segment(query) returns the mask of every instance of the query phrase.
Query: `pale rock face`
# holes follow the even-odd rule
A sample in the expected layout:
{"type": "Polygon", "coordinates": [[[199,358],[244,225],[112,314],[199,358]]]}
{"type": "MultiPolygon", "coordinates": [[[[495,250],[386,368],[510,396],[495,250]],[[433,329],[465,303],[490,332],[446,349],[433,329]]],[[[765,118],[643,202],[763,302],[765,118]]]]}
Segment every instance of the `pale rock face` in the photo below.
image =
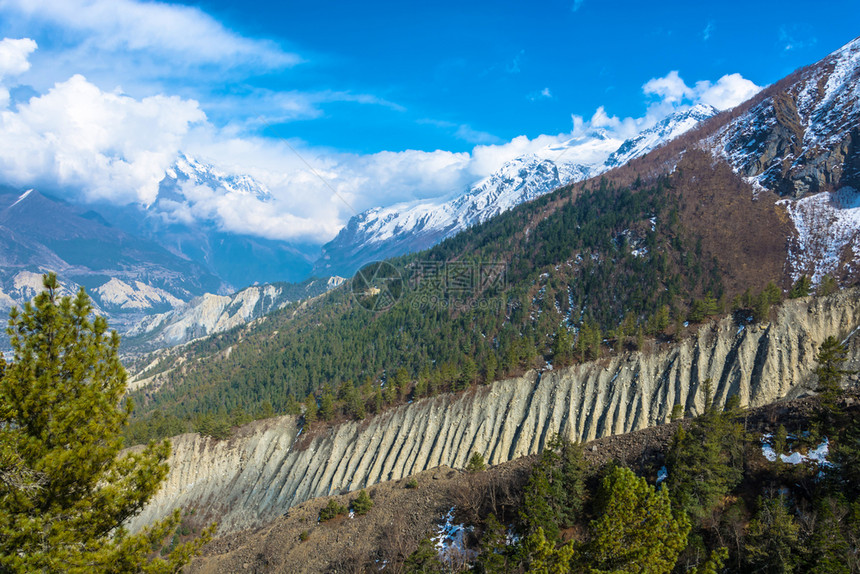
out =
{"type": "MultiPolygon", "coordinates": [[[[29,271],[20,271],[11,278],[11,282],[7,286],[6,292],[0,289],[0,310],[6,311],[10,310],[13,306],[22,306],[25,302],[30,301],[37,295],[43,291],[43,283],[42,274],[29,271]]],[[[59,296],[72,296],[76,294],[78,289],[78,285],[72,282],[64,281],[61,278],[59,296]]],[[[99,311],[98,306],[95,310],[99,311]]]]}
{"type": "Polygon", "coordinates": [[[206,294],[172,311],[145,318],[126,333],[130,337],[152,335],[151,344],[157,346],[171,346],[204,336],[225,331],[287,305],[292,301],[286,299],[281,288],[273,285],[251,286],[231,296],[206,294]]]}
{"type": "Polygon", "coordinates": [[[825,299],[787,301],[777,312],[777,320],[767,325],[737,325],[731,317],[700,327],[696,334],[676,346],[651,353],[622,354],[597,362],[501,381],[468,394],[425,399],[390,410],[367,421],[343,423],[313,438],[304,450],[295,448],[300,432],[293,417],[280,417],[246,425],[232,438],[221,442],[190,433],[174,438],[169,477],[157,497],[129,524],[134,531],[178,507],[193,508],[206,519],[217,519],[221,534],[263,525],[297,504],[311,498],[363,488],[382,481],[394,480],[440,465],[463,468],[472,452],[482,452],[491,465],[539,452],[553,434],[580,441],[627,432],[667,422],[676,403],[695,413],[704,407],[700,390],[706,379],[711,379],[717,405],[737,393],[743,406],[760,406],[783,398],[797,396],[814,385],[814,358],[821,342],[829,335],[851,339],[851,361],[860,361],[860,350],[853,336],[860,324],[860,291],[852,289],[825,299]]]}
{"type": "Polygon", "coordinates": [[[43,290],[43,280],[41,274],[28,271],[21,271],[13,277],[13,289],[19,299],[23,301],[30,300],[43,290]]]}
{"type": "Polygon", "coordinates": [[[146,310],[158,305],[166,304],[172,307],[176,307],[183,304],[181,300],[162,289],[148,285],[140,281],[135,281],[128,283],[113,277],[108,282],[93,290],[93,294],[98,298],[103,307],[113,307],[125,310],[146,310]]]}

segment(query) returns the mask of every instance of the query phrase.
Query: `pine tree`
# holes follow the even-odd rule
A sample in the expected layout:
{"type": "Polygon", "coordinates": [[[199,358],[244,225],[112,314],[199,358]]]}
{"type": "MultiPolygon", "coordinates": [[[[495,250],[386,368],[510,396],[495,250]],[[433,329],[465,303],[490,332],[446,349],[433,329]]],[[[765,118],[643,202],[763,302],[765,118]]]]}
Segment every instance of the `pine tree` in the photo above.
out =
{"type": "Polygon", "coordinates": [[[480,472],[486,469],[486,463],[484,458],[482,454],[478,452],[474,452],[471,456],[467,464],[466,468],[467,472],[471,473],[475,473],[480,472]]]}
{"type": "Polygon", "coordinates": [[[330,387],[327,383],[323,388],[320,402],[319,415],[324,421],[329,421],[333,419],[335,413],[334,402],[334,396],[330,387]]]}
{"type": "Polygon", "coordinates": [[[703,387],[705,408],[703,414],[695,419],[687,432],[681,425],[677,430],[667,455],[668,481],[673,501],[677,506],[686,510],[694,519],[702,519],[742,479],[743,463],[743,443],[744,435],[742,426],[733,419],[734,413],[728,410],[722,411],[715,406],[712,399],[710,381],[705,381],[703,387]]]}
{"type": "Polygon", "coordinates": [[[780,498],[760,499],[758,512],[748,527],[745,547],[749,566],[755,571],[779,574],[789,574],[796,570],[798,561],[799,527],[788,509],[784,500],[780,498]]]}
{"type": "Polygon", "coordinates": [[[569,542],[559,547],[555,545],[553,538],[546,538],[543,529],[539,527],[525,539],[524,549],[527,557],[528,573],[533,574],[567,574],[571,572],[571,561],[575,552],[573,543],[569,542]]]}
{"type": "Polygon", "coordinates": [[[460,388],[469,388],[477,377],[477,367],[474,361],[471,357],[465,357],[462,362],[462,366],[460,376],[460,388]]]}
{"type": "Polygon", "coordinates": [[[359,516],[367,514],[372,508],[374,504],[372,500],[366,491],[363,488],[359,493],[356,499],[351,502],[351,509],[359,516]]]}
{"type": "Polygon", "coordinates": [[[307,395],[307,396],[304,402],[305,406],[304,419],[305,426],[310,426],[317,420],[318,408],[316,397],[311,393],[307,395]]]}
{"type": "Polygon", "coordinates": [[[59,285],[54,273],[44,277],[45,290],[20,311],[12,308],[8,330],[13,362],[0,361],[0,572],[177,572],[212,534],[211,528],[195,541],[178,546],[165,557],[148,560],[152,550],[177,528],[181,518],[178,512],[132,536],[122,524],[140,511],[158,489],[168,472],[169,442],[153,443],[141,451],[120,456],[123,443],[120,433],[133,408],[129,401],[122,405],[127,376],[118,358],[119,337],[100,316],[91,320],[92,305],[82,288],[75,298],[58,296],[59,285]]]}
{"type": "Polygon", "coordinates": [[[484,366],[484,381],[486,385],[494,381],[497,373],[498,366],[498,362],[495,353],[491,351],[487,356],[484,366]]]}
{"type": "Polygon", "coordinates": [[[810,278],[805,275],[801,275],[793,285],[789,293],[789,297],[793,299],[798,298],[805,297],[809,295],[812,286],[810,278]]]}
{"type": "Polygon", "coordinates": [[[818,415],[819,422],[824,432],[830,432],[831,428],[842,418],[842,413],[837,401],[842,392],[841,383],[844,376],[851,374],[851,371],[843,369],[843,365],[847,358],[847,347],[839,342],[835,337],[829,336],[820,346],[816,358],[818,365],[815,370],[818,381],[817,391],[820,397],[820,407],[818,415]]]}
{"type": "Polygon", "coordinates": [[[637,477],[631,470],[615,466],[603,480],[600,496],[602,500],[598,513],[600,517],[591,523],[591,538],[582,557],[589,572],[596,573],[618,572],[667,573],[673,569],[680,553],[685,548],[690,528],[689,521],[684,513],[673,511],[667,489],[657,491],[642,478],[637,477]]]}

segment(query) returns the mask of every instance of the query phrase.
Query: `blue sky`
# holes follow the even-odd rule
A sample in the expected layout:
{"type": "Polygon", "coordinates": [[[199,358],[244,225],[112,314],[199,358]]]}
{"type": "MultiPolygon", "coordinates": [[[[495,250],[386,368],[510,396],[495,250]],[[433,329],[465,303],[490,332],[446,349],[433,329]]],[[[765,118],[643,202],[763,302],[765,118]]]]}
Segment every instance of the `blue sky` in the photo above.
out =
{"type": "Polygon", "coordinates": [[[753,86],[763,86],[827,55],[860,34],[860,2],[835,0],[810,7],[809,2],[631,2],[588,0],[534,3],[388,2],[232,2],[209,0],[184,4],[130,0],[0,0],[0,71],[0,178],[20,186],[36,185],[85,200],[151,203],[157,192],[157,183],[182,150],[231,172],[250,174],[271,188],[276,201],[262,206],[248,198],[227,198],[217,190],[190,189],[181,217],[217,220],[225,230],[317,244],[329,240],[356,210],[449,194],[486,175],[516,155],[598,126],[624,137],[675,110],[702,100],[728,106],[753,86]]]}
{"type": "Polygon", "coordinates": [[[641,85],[674,69],[689,82],[714,79],[736,72],[760,85],[771,83],[801,66],[815,61],[860,34],[860,2],[826,2],[826,10],[810,9],[809,2],[617,2],[596,0],[533,3],[521,2],[466,3],[458,2],[320,2],[263,2],[249,3],[201,2],[196,5],[248,35],[272,38],[308,60],[285,74],[268,74],[254,79],[258,85],[277,90],[326,88],[374,95],[400,107],[369,107],[357,115],[353,105],[328,104],[322,116],[282,128],[317,145],[330,145],[366,152],[412,148],[468,151],[474,144],[506,141],[516,136],[558,132],[567,129],[571,113],[588,117],[600,106],[620,117],[642,115],[645,106],[641,85]]]}

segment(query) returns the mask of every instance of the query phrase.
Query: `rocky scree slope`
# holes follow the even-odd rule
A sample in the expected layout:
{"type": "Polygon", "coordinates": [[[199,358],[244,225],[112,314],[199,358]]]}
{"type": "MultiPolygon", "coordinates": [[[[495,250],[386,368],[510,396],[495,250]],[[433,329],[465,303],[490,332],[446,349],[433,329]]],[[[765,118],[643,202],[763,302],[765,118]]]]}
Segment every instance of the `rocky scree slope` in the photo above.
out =
{"type": "MultiPolygon", "coordinates": [[[[450,509],[472,508],[477,492],[492,488],[495,493],[493,505],[498,509],[519,505],[522,490],[537,458],[531,456],[494,466],[477,475],[443,466],[414,475],[413,488],[408,488],[406,479],[384,482],[367,489],[375,504],[366,516],[339,519],[317,524],[318,513],[330,501],[329,497],[313,499],[295,507],[263,527],[220,536],[204,547],[202,555],[194,559],[188,568],[189,574],[219,574],[249,572],[353,572],[361,568],[367,571],[385,561],[398,566],[402,559],[417,548],[421,539],[431,533],[436,536],[447,528],[450,509]]],[[[613,461],[620,461],[642,476],[655,480],[678,426],[691,422],[689,418],[682,421],[595,440],[584,445],[584,458],[593,469],[613,461]]],[[[813,396],[748,410],[743,422],[749,432],[774,433],[780,423],[791,429],[808,423],[818,403],[813,396]]],[[[860,415],[860,395],[856,390],[845,398],[844,407],[860,415]]],[[[332,496],[345,507],[356,497],[354,493],[332,496]]]]}
{"type": "Polygon", "coordinates": [[[860,323],[860,291],[854,289],[825,298],[792,300],[775,310],[773,322],[756,325],[730,317],[700,327],[695,335],[670,348],[626,354],[555,371],[533,372],[460,395],[441,396],[398,407],[366,421],[344,423],[303,436],[294,417],[280,417],[247,425],[230,439],[220,441],[190,433],[174,438],[170,473],[163,489],[142,513],[129,522],[135,530],[179,507],[195,508],[202,518],[219,520],[221,534],[263,525],[293,506],[315,497],[344,492],[407,476],[442,465],[462,467],[473,452],[482,452],[491,465],[539,452],[553,433],[580,441],[636,430],[667,422],[675,403],[694,413],[701,411],[703,398],[699,392],[705,380],[711,379],[718,405],[737,393],[743,406],[757,406],[804,393],[811,387],[817,347],[830,334],[851,341],[852,361],[860,361],[860,351],[854,337],[860,323]]]}

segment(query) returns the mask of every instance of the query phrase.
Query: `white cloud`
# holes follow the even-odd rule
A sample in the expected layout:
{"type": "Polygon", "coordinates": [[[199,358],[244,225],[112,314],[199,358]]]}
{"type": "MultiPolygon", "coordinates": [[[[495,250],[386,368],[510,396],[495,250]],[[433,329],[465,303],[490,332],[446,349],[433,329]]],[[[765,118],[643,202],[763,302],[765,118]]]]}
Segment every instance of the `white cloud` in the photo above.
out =
{"type": "Polygon", "coordinates": [[[752,97],[763,88],[744,78],[738,73],[723,75],[715,84],[705,81],[697,82],[696,87],[697,100],[702,103],[709,104],[720,110],[732,108],[752,97]]]}
{"type": "Polygon", "coordinates": [[[755,95],[762,88],[736,73],[724,75],[714,85],[709,81],[699,81],[691,89],[680,76],[678,71],[672,71],[662,78],[653,78],[643,85],[643,92],[647,95],[657,95],[660,99],[657,105],[664,105],[669,104],[673,106],[688,104],[702,103],[711,105],[720,110],[728,109],[737,105],[755,95]]]}
{"type": "Polygon", "coordinates": [[[653,78],[643,85],[643,90],[646,95],[657,95],[663,102],[672,103],[679,103],[685,99],[691,99],[694,95],[693,90],[687,86],[685,82],[680,78],[678,71],[673,71],[661,78],[653,78]]]}
{"type": "Polygon", "coordinates": [[[65,82],[57,83],[49,92],[18,105],[15,111],[7,109],[0,112],[0,173],[7,182],[23,185],[70,186],[89,200],[106,199],[121,202],[137,201],[147,203],[153,201],[166,168],[171,164],[190,125],[205,120],[205,115],[196,102],[168,96],[155,96],[138,100],[116,93],[106,93],[77,74],[65,82]]]}
{"type": "Polygon", "coordinates": [[[158,2],[143,2],[132,0],[1,0],[0,10],[21,17],[46,24],[60,26],[67,33],[75,33],[87,39],[84,45],[89,49],[105,52],[120,50],[181,57],[180,62],[230,64],[251,63],[266,67],[281,67],[297,64],[301,59],[296,55],[285,52],[273,42],[246,38],[232,32],[206,13],[194,7],[158,2]]]}
{"type": "Polygon", "coordinates": [[[36,50],[37,46],[36,42],[29,38],[15,39],[5,38],[0,43],[0,79],[10,76],[18,75],[26,71],[30,68],[29,55],[36,50]]]}
{"type": "MultiPolygon", "coordinates": [[[[759,88],[735,73],[712,83],[703,81],[690,88],[676,72],[651,80],[642,87],[646,94],[659,97],[641,118],[618,118],[600,106],[589,120],[573,115],[571,132],[533,137],[520,136],[506,142],[464,124],[434,122],[463,139],[477,144],[470,153],[410,150],[362,155],[306,146],[303,142],[250,136],[240,125],[213,125],[196,100],[161,94],[135,98],[118,90],[106,91],[78,73],[13,108],[0,106],[0,180],[17,185],[40,186],[73,199],[150,204],[155,200],[161,181],[181,150],[215,165],[224,172],[250,175],[271,189],[271,202],[190,182],[182,185],[177,200],[159,202],[166,216],[178,221],[210,220],[226,231],[294,241],[323,242],[332,238],[349,217],[368,208],[459,193],[469,184],[490,174],[509,159],[578,137],[587,143],[593,130],[601,130],[613,138],[624,139],[662,118],[666,113],[700,101],[720,107],[733,105],[759,88]]],[[[335,91],[273,93],[260,91],[253,94],[268,118],[278,109],[284,118],[315,117],[324,102],[347,101],[399,109],[397,105],[372,95],[335,91]]],[[[16,75],[27,72],[35,41],[6,39],[0,43],[0,93],[7,93],[16,75]]]]}
{"type": "Polygon", "coordinates": [[[29,38],[17,39],[4,38],[0,43],[0,109],[4,109],[8,106],[10,99],[8,88],[2,85],[5,78],[19,75],[27,71],[30,67],[29,56],[37,47],[36,42],[29,38]]]}

